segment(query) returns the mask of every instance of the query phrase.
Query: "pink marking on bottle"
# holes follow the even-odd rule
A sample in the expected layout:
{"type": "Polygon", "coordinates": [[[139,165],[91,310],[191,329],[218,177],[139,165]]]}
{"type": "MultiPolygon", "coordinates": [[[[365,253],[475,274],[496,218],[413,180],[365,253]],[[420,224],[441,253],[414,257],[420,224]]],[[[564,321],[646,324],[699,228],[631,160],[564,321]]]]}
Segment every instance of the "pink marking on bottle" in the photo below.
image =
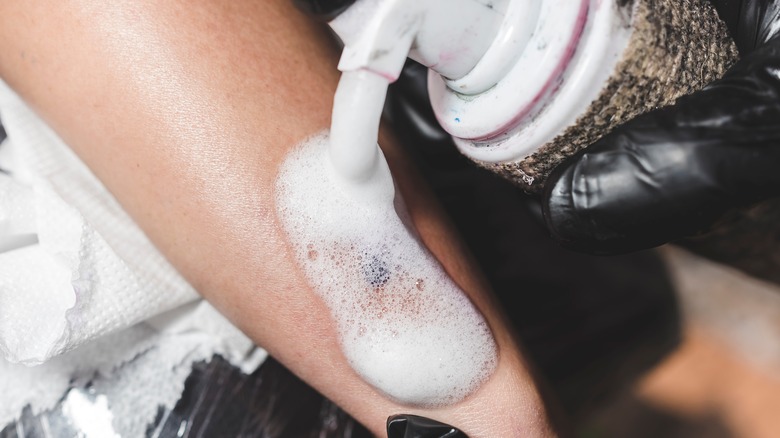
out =
{"type": "Polygon", "coordinates": [[[484,141],[492,139],[511,130],[515,126],[520,123],[522,119],[526,118],[539,103],[543,99],[549,96],[549,92],[557,88],[555,84],[566,69],[573,58],[579,44],[582,38],[590,10],[589,0],[582,0],[577,20],[575,24],[575,29],[558,64],[540,90],[528,104],[520,109],[515,117],[511,119],[505,124],[482,136],[476,137],[470,140],[477,141],[484,141]]]}

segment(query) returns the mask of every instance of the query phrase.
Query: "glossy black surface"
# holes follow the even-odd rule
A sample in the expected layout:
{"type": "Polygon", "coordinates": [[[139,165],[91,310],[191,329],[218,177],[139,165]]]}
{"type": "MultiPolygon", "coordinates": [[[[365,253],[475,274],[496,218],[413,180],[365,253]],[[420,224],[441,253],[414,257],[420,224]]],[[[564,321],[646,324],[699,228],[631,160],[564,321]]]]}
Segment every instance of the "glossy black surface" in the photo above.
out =
{"type": "Polygon", "coordinates": [[[439,422],[429,418],[414,415],[400,414],[388,418],[387,423],[387,438],[468,438],[466,434],[454,427],[444,423],[439,422]]]}

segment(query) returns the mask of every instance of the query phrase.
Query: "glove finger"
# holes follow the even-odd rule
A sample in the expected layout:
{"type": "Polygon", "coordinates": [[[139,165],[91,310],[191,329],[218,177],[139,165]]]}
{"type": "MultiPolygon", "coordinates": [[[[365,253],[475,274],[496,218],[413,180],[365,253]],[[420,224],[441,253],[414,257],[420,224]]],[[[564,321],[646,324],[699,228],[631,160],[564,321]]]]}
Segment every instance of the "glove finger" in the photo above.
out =
{"type": "Polygon", "coordinates": [[[466,434],[454,427],[428,418],[414,415],[403,415],[390,416],[387,421],[387,434],[388,438],[467,438],[466,434]]]}
{"type": "Polygon", "coordinates": [[[770,40],[778,33],[778,23],[780,23],[780,3],[770,0],[710,0],[722,19],[726,24],[741,54],[745,55],[750,53],[770,40]]]}
{"type": "Polygon", "coordinates": [[[543,202],[545,221],[554,238],[568,248],[595,254],[615,254],[653,247],[704,231],[727,211],[780,195],[780,40],[776,39],[743,59],[719,81],[697,93],[681,98],[675,105],[642,115],[616,129],[554,172],[545,187],[543,202]]]}
{"type": "Polygon", "coordinates": [[[347,8],[353,4],[357,0],[293,0],[293,4],[299,9],[308,15],[321,21],[328,22],[337,16],[347,8]]]}

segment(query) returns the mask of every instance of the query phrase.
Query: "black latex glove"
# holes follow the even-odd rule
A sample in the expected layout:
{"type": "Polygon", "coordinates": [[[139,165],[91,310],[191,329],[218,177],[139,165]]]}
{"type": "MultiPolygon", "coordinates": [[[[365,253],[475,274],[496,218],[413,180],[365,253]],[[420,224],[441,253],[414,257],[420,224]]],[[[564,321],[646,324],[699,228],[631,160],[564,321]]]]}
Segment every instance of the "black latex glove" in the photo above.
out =
{"type": "Polygon", "coordinates": [[[546,184],[542,200],[546,224],[555,238],[566,247],[593,254],[612,254],[648,248],[694,235],[706,230],[726,213],[780,195],[780,40],[777,36],[780,23],[780,2],[767,0],[712,0],[732,33],[742,58],[722,79],[701,91],[682,98],[673,106],[642,115],[620,127],[559,167],[546,184]]]}
{"type": "Polygon", "coordinates": [[[463,432],[453,427],[424,417],[413,415],[396,415],[387,419],[387,434],[388,438],[469,438],[463,432]]]}

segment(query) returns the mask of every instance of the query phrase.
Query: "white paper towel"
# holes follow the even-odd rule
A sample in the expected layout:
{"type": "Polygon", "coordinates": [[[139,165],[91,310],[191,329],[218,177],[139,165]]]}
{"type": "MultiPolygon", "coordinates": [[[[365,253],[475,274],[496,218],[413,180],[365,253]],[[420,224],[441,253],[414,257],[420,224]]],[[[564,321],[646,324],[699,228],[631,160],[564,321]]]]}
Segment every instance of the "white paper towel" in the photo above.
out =
{"type": "Polygon", "coordinates": [[[161,255],[92,173],[48,126],[34,114],[6,84],[0,82],[0,119],[9,137],[0,146],[0,203],[0,352],[7,361],[31,365],[41,363],[91,340],[133,325],[150,317],[199,299],[195,291],[161,255]]]}
{"type": "MultiPolygon", "coordinates": [[[[128,437],[159,436],[148,432],[150,425],[154,425],[160,412],[169,412],[181,397],[185,382],[195,362],[211,359],[216,353],[249,375],[266,359],[266,352],[256,346],[204,301],[200,300],[135,325],[92,340],[76,349],[52,358],[41,365],[31,366],[12,364],[0,359],[0,431],[11,422],[18,421],[26,407],[33,416],[59,408],[85,437],[128,437]]],[[[55,428],[52,436],[60,436],[55,428]]]]}

